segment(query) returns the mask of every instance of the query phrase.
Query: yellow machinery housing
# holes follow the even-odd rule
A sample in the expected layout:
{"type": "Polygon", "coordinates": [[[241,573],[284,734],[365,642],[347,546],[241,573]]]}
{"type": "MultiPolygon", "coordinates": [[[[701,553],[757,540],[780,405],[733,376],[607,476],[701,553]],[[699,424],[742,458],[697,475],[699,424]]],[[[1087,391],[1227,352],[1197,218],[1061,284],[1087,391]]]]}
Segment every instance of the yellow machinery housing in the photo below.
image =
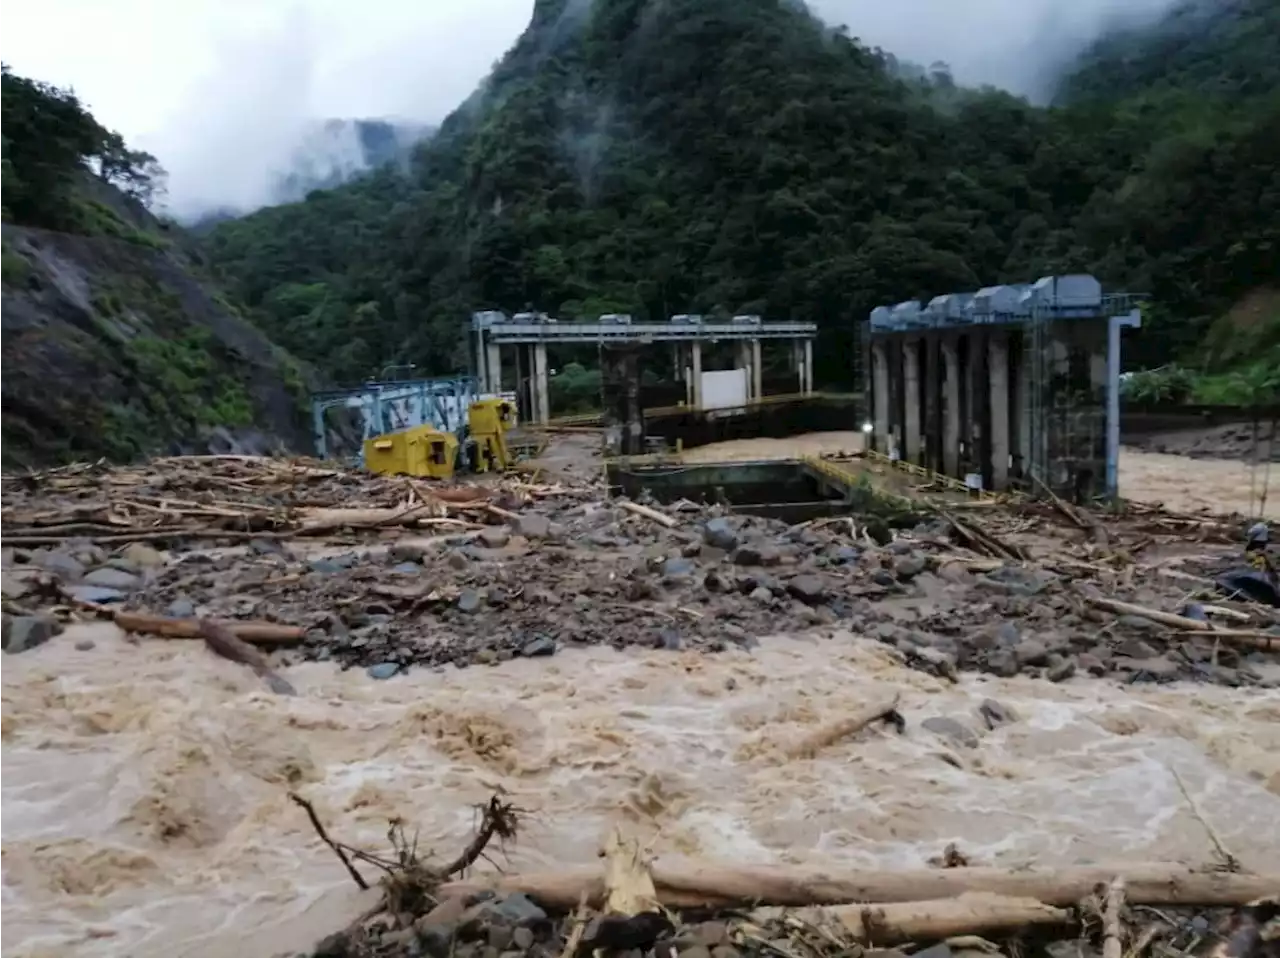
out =
{"type": "Polygon", "coordinates": [[[465,442],[466,462],[475,473],[504,471],[512,465],[512,457],[505,435],[516,423],[515,405],[505,399],[478,399],[469,405],[466,437],[461,443],[457,436],[426,424],[364,440],[364,467],[373,473],[450,479],[458,468],[460,446],[465,442]]]}
{"type": "Polygon", "coordinates": [[[457,437],[427,424],[365,440],[364,445],[364,464],[369,471],[380,474],[417,476],[448,479],[454,475],[459,443],[457,437]]]}
{"type": "Polygon", "coordinates": [[[504,471],[510,467],[512,459],[505,435],[515,425],[516,415],[514,404],[506,400],[493,398],[477,400],[470,405],[468,412],[468,435],[471,469],[476,472],[504,471]]]}

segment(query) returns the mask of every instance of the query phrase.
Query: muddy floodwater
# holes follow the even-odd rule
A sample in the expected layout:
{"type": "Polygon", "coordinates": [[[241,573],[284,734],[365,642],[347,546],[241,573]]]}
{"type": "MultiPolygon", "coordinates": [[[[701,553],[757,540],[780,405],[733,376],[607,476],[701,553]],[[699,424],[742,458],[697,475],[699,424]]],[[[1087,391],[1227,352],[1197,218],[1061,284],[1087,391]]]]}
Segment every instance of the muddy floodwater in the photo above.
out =
{"type": "MultiPolygon", "coordinates": [[[[1119,469],[1120,495],[1135,501],[1160,504],[1176,512],[1210,511],[1280,519],[1280,464],[1221,458],[1195,458],[1122,448],[1119,469]]],[[[778,439],[760,438],[727,441],[686,450],[682,457],[691,462],[737,461],[796,458],[801,456],[850,454],[863,450],[865,437],[861,432],[831,430],[778,439]]]]}
{"type": "Polygon", "coordinates": [[[921,865],[953,841],[977,863],[1211,859],[1212,846],[1178,782],[1245,867],[1261,868],[1280,859],[1280,691],[1196,686],[1136,687],[1080,677],[1063,683],[964,676],[958,686],[897,665],[888,649],[838,632],[768,639],[752,653],[578,650],[491,667],[420,669],[384,682],[315,662],[286,669],[298,697],[272,697],[246,668],[216,658],[195,641],[126,640],[110,625],[88,625],[3,663],[3,952],[12,958],[43,956],[257,956],[306,947],[359,908],[354,888],[286,795],[294,788],[312,800],[335,836],[379,849],[393,815],[420,829],[422,846],[452,853],[473,827],[473,806],[500,790],[529,812],[524,831],[508,855],[517,869],[590,863],[609,824],[623,822],[646,837],[655,851],[735,862],[785,862],[848,867],[921,865]],[[878,726],[804,761],[785,758],[786,746],[874,699],[900,692],[907,733],[878,726]],[[974,745],[945,740],[921,727],[932,716],[949,717],[971,729],[974,745]],[[1016,721],[988,732],[976,708],[991,697],[1015,713],[1016,721]]]}

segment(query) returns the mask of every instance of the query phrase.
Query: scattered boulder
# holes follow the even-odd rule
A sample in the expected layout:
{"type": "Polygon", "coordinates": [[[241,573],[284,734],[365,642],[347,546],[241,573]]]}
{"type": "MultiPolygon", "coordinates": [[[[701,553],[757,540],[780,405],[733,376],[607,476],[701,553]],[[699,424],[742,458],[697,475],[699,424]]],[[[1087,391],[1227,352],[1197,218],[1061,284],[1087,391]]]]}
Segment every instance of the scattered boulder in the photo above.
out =
{"type": "Polygon", "coordinates": [[[1065,657],[1053,654],[1050,658],[1045,676],[1048,680],[1055,683],[1064,681],[1070,678],[1075,674],[1077,666],[1076,660],[1072,657],[1065,657]]]}
{"type": "Polygon", "coordinates": [[[196,608],[193,602],[185,598],[179,598],[172,601],[166,609],[166,613],[169,617],[183,619],[195,618],[196,608]]]}
{"type": "Polygon", "coordinates": [[[1016,721],[1017,717],[1013,710],[996,700],[988,698],[983,700],[979,707],[979,713],[990,730],[1003,725],[1016,721]]]}
{"type": "Polygon", "coordinates": [[[1014,655],[1019,666],[1042,666],[1048,664],[1049,658],[1049,651],[1045,643],[1034,639],[1023,639],[1014,649],[1014,655]]]}
{"type": "Polygon", "coordinates": [[[127,597],[126,593],[117,589],[88,585],[72,586],[66,592],[74,600],[87,603],[104,605],[124,601],[127,597]]]}
{"type": "Polygon", "coordinates": [[[737,546],[739,541],[737,533],[727,519],[721,518],[715,518],[708,521],[703,528],[703,540],[709,546],[729,552],[737,546]]]}
{"type": "Polygon", "coordinates": [[[396,663],[392,662],[383,662],[369,666],[366,671],[370,678],[377,680],[384,680],[389,679],[396,675],[400,670],[400,666],[396,663]]]}
{"type": "Polygon", "coordinates": [[[64,631],[62,625],[53,617],[44,615],[12,616],[5,614],[0,628],[3,651],[10,654],[17,654],[43,644],[64,631]]]}
{"type": "Polygon", "coordinates": [[[665,578],[672,579],[683,579],[691,577],[696,569],[696,565],[688,558],[669,558],[663,563],[662,573],[665,578]]]}
{"type": "Polygon", "coordinates": [[[459,611],[470,614],[474,613],[480,609],[482,604],[482,599],[480,593],[474,589],[465,589],[459,594],[456,605],[459,611]]]}
{"type": "Polygon", "coordinates": [[[506,547],[512,538],[509,529],[498,527],[487,527],[481,530],[477,538],[484,547],[491,549],[501,549],[506,547]]]}
{"type": "Polygon", "coordinates": [[[792,579],[787,582],[787,590],[794,597],[808,605],[815,605],[821,602],[827,595],[827,585],[820,576],[811,574],[802,574],[792,579]]]}
{"type": "Polygon", "coordinates": [[[910,581],[923,572],[927,566],[927,562],[924,556],[917,554],[897,555],[894,561],[894,571],[897,578],[901,581],[910,581]]]}
{"type": "Polygon", "coordinates": [[[947,717],[936,716],[925,719],[921,724],[923,728],[949,741],[954,744],[968,748],[976,748],[979,744],[978,735],[972,729],[955,719],[947,717]]]}
{"type": "Polygon", "coordinates": [[[550,520],[545,516],[535,513],[527,513],[521,515],[517,521],[516,528],[520,535],[531,541],[538,541],[548,539],[552,532],[550,520]]]}
{"type": "Polygon", "coordinates": [[[521,650],[521,655],[525,657],[543,657],[553,655],[557,650],[557,644],[554,639],[544,636],[540,636],[524,644],[521,650]]]}
{"type": "Polygon", "coordinates": [[[80,581],[85,574],[85,567],[75,556],[62,551],[57,552],[43,552],[34,554],[32,564],[44,570],[53,574],[63,581],[71,583],[80,581]]]}

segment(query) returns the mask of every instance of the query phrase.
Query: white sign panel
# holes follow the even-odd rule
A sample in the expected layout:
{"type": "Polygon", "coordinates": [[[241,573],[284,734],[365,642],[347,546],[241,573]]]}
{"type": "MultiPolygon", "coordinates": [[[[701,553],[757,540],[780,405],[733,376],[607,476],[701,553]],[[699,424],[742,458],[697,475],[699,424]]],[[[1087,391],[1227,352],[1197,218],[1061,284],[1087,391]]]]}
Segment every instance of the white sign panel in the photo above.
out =
{"type": "Polygon", "coordinates": [[[719,409],[745,406],[747,402],[748,388],[748,371],[744,369],[732,369],[728,370],[702,372],[701,395],[703,409],[719,409]]]}

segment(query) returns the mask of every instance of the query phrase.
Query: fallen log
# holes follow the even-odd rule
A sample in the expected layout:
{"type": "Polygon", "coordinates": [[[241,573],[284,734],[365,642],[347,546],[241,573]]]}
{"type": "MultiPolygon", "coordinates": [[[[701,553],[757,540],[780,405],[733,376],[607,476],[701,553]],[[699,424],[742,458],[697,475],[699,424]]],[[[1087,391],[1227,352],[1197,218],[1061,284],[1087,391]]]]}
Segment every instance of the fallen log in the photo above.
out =
{"type": "MultiPolygon", "coordinates": [[[[1168,905],[1238,906],[1274,893],[1280,886],[1280,872],[1263,875],[1223,872],[1176,863],[1050,868],[968,868],[830,873],[780,867],[732,867],[685,861],[656,861],[650,868],[660,902],[667,907],[739,907],[749,904],[795,906],[924,901],[980,893],[1032,899],[1053,906],[1070,906],[1116,878],[1123,880],[1129,904],[1168,905]]],[[[584,894],[594,906],[603,903],[604,881],[599,869],[587,868],[569,871],[503,876],[448,883],[440,888],[440,896],[471,895],[490,888],[504,893],[523,892],[547,908],[571,910],[584,894]]]]}
{"type": "Polygon", "coordinates": [[[1100,596],[1090,596],[1089,600],[1095,607],[1119,615],[1130,615],[1143,618],[1159,624],[1186,631],[1194,631],[1209,632],[1215,629],[1210,623],[1163,611],[1100,596]]]}
{"type": "MultiPolygon", "coordinates": [[[[204,638],[200,620],[167,618],[138,612],[112,611],[109,616],[122,631],[149,635],[162,638],[187,639],[204,638]]],[[[259,621],[223,620],[209,620],[229,631],[232,636],[246,643],[262,645],[283,645],[302,641],[306,630],[300,627],[259,621]]]]}
{"type": "MultiPolygon", "coordinates": [[[[862,944],[879,946],[926,940],[943,940],[957,936],[1012,933],[1034,925],[1070,925],[1073,916],[1069,910],[1053,907],[1033,899],[974,893],[969,893],[953,898],[868,905],[847,905],[801,910],[790,914],[794,919],[821,927],[824,917],[836,919],[854,940],[862,944]]],[[[755,920],[783,917],[776,910],[762,909],[751,914],[755,920]]]]}
{"type": "Polygon", "coordinates": [[[823,727],[800,740],[786,750],[787,756],[793,759],[802,759],[813,758],[821,750],[839,741],[852,735],[879,719],[885,718],[896,710],[900,697],[895,694],[890,698],[865,707],[856,713],[839,721],[823,727]]]}
{"type": "Polygon", "coordinates": [[[438,517],[438,503],[428,503],[410,508],[329,508],[315,510],[309,514],[292,533],[300,536],[317,535],[346,528],[361,529],[401,526],[448,525],[453,526],[474,527],[473,523],[458,519],[438,517]]]}
{"type": "Polygon", "coordinates": [[[296,691],[292,685],[272,669],[270,663],[264,655],[255,648],[236,636],[225,624],[209,619],[203,619],[198,622],[199,633],[208,647],[221,657],[246,665],[267,682],[269,688],[278,695],[297,695],[296,691]]]}

